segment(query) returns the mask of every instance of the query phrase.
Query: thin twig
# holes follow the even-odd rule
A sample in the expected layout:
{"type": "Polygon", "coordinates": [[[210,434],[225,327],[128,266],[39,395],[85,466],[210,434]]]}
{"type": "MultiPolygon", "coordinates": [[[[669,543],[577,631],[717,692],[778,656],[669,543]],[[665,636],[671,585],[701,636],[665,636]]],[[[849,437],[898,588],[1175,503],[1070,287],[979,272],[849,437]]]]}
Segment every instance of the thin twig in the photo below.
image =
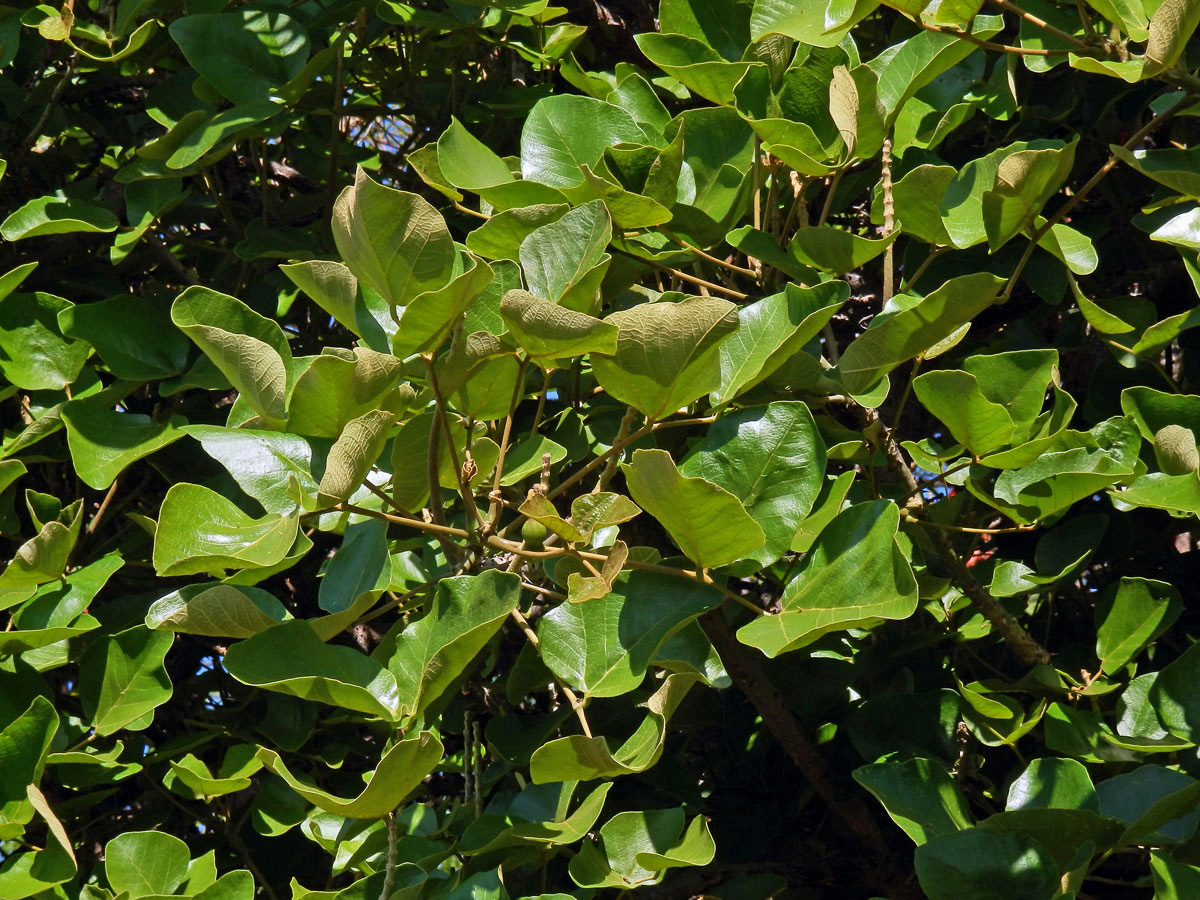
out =
{"type": "Polygon", "coordinates": [[[747,299],[750,295],[695,276],[666,265],[640,257],[635,254],[614,247],[615,251],[627,257],[663,272],[668,273],[677,278],[688,283],[703,286],[713,291],[738,299],[747,299]]]}
{"type": "Polygon", "coordinates": [[[665,228],[660,228],[664,235],[679,244],[688,251],[713,264],[743,276],[753,279],[757,277],[756,273],[752,270],[726,261],[712,255],[691,244],[682,238],[674,235],[665,228]]]}
{"type": "Polygon", "coordinates": [[[95,514],[93,515],[85,529],[85,534],[89,535],[93,534],[106,512],[117,490],[119,483],[119,478],[115,479],[102,500],[95,514]]]}
{"type": "Polygon", "coordinates": [[[966,31],[946,26],[939,26],[917,21],[918,25],[925,30],[960,38],[985,49],[1018,55],[1037,56],[1046,56],[1064,54],[1072,52],[1063,48],[1028,48],[998,43],[981,39],[966,31]]]}
{"type": "Polygon", "coordinates": [[[1043,19],[1024,10],[1008,0],[991,0],[1000,8],[1012,12],[1032,25],[1053,35],[1081,49],[1090,50],[1091,48],[1086,42],[1052,25],[1043,19]]]}

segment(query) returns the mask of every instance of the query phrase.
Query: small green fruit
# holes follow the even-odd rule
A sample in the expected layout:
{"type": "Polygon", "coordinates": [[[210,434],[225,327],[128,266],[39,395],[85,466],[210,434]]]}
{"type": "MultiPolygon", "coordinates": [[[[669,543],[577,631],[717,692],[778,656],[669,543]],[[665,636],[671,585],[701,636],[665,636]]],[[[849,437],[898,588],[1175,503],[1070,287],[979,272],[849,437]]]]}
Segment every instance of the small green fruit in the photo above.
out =
{"type": "Polygon", "coordinates": [[[527,518],[523,524],[521,530],[522,539],[528,548],[536,550],[541,549],[544,545],[544,541],[548,537],[549,533],[548,529],[540,522],[531,518],[527,518]]]}

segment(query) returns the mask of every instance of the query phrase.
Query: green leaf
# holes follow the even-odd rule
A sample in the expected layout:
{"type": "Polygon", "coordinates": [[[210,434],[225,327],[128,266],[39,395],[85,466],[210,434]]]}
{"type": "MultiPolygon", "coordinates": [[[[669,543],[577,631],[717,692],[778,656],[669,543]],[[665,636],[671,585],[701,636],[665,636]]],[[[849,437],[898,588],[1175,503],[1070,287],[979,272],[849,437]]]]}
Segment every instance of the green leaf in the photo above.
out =
{"type": "Polygon", "coordinates": [[[1150,691],[1150,701],[1162,724],[1170,733],[1195,742],[1200,736],[1200,652],[1200,644],[1192,644],[1177,658],[1161,669],[1150,691]]]}
{"type": "Polygon", "coordinates": [[[801,264],[808,265],[824,271],[841,274],[860,268],[884,252],[898,236],[898,232],[880,239],[869,239],[834,226],[822,226],[804,227],[797,230],[788,248],[801,264]]]}
{"type": "Polygon", "coordinates": [[[684,476],[703,478],[732,493],[766,534],[766,544],[752,555],[762,565],[770,564],[787,552],[798,527],[808,515],[824,482],[825,447],[808,407],[800,402],[777,402],[764,407],[749,408],[721,417],[709,430],[704,440],[681,463],[680,470],[684,476]]]}
{"type": "Polygon", "coordinates": [[[172,697],[173,686],[163,663],[173,641],[172,633],[150,630],[141,624],[91,644],[80,661],[80,698],[84,714],[99,735],[110,735],[130,725],[135,731],[150,724],[153,711],[172,697]]]}
{"type": "Polygon", "coordinates": [[[931,900],[990,900],[997,897],[1050,898],[1057,893],[1060,885],[1058,864],[1046,849],[1033,838],[1018,832],[995,833],[979,828],[971,828],[934,838],[917,848],[915,857],[916,871],[921,887],[931,900]]]}
{"type": "Polygon", "coordinates": [[[173,779],[170,788],[186,795],[189,791],[193,797],[210,798],[225,795],[249,788],[252,784],[250,776],[262,768],[262,762],[255,754],[256,748],[249,744],[235,744],[227,750],[216,777],[212,773],[206,764],[190,752],[179,759],[168,762],[173,779]]]}
{"type": "Polygon", "coordinates": [[[1149,36],[1144,53],[1145,65],[1142,78],[1151,77],[1173,66],[1182,54],[1200,22],[1200,7],[1188,0],[1165,0],[1151,16],[1149,23],[1149,36]]]}
{"type": "Polygon", "coordinates": [[[1191,837],[1200,823],[1200,783],[1182,772],[1151,764],[1143,765],[1103,781],[1097,787],[1101,813],[1126,823],[1127,827],[1120,843],[1150,843],[1181,842],[1191,837]]]}
{"type": "Polygon", "coordinates": [[[296,435],[250,429],[200,425],[189,425],[183,430],[199,442],[207,454],[222,465],[246,494],[260,502],[267,512],[288,514],[296,507],[296,499],[290,486],[294,482],[308,509],[314,505],[318,486],[312,472],[323,467],[330,443],[321,439],[309,440],[296,435]]]}
{"type": "Polygon", "coordinates": [[[325,569],[318,595],[318,604],[325,612],[334,614],[352,610],[366,610],[391,585],[392,567],[387,538],[387,522],[373,518],[347,525],[344,542],[325,569]]]}
{"type": "Polygon", "coordinates": [[[318,503],[323,507],[333,506],[347,500],[361,485],[378,460],[396,415],[388,410],[373,410],[348,422],[329,451],[325,470],[318,487],[318,503]]]}
{"type": "Polygon", "coordinates": [[[0,299],[0,376],[24,390],[62,390],[77,379],[93,349],[85,342],[64,337],[59,327],[58,316],[73,306],[68,301],[53,295],[38,292],[33,294],[8,294],[0,299]]]}
{"type": "Polygon", "coordinates": [[[1006,810],[1042,809],[1046,808],[1091,810],[1099,812],[1099,801],[1092,781],[1085,766],[1076,760],[1053,757],[1034,759],[1009,788],[1006,810]]]}
{"type": "Polygon", "coordinates": [[[399,716],[417,716],[440,697],[459,677],[486,643],[496,634],[520,600],[520,579],[514,574],[490,570],[475,576],[460,576],[439,580],[431,609],[423,618],[405,628],[397,637],[395,651],[387,663],[399,687],[399,716]]]}
{"type": "Polygon", "coordinates": [[[865,64],[851,68],[836,66],[833,70],[830,85],[830,113],[847,147],[853,156],[860,159],[870,159],[880,151],[884,136],[886,111],[879,99],[876,73],[865,64]]]}
{"type": "Polygon", "coordinates": [[[125,894],[133,900],[137,898],[172,894],[186,881],[190,856],[187,845],[176,836],[156,831],[131,831],[117,835],[105,845],[104,868],[108,884],[119,894],[125,894]]]}
{"type": "Polygon", "coordinates": [[[521,242],[519,258],[530,292],[540,298],[575,309],[590,310],[594,308],[594,293],[599,284],[592,284],[589,273],[608,259],[604,251],[611,237],[611,220],[603,202],[596,200],[575,208],[555,221],[535,229],[521,242]]]}
{"type": "Polygon", "coordinates": [[[189,64],[226,98],[236,104],[265,100],[277,93],[302,71],[309,55],[309,39],[301,23],[281,12],[245,9],[238,12],[193,14],[175,19],[168,28],[170,36],[178,44],[189,64]]]}
{"type": "Polygon", "coordinates": [[[908,561],[896,541],[899,519],[899,509],[889,501],[880,500],[852,505],[838,514],[818,535],[795,577],[784,587],[781,612],[752,620],[738,631],[738,639],[763,651],[769,658],[811,643],[830,631],[868,627],[884,619],[903,619],[913,614],[917,604],[917,584],[908,561]]]}
{"type": "Polygon", "coordinates": [[[886,317],[877,316],[866,331],[845,348],[836,370],[851,393],[862,393],[898,365],[928,350],[993,303],[1004,280],[988,273],[976,273],[951,279],[915,304],[886,317]]]}
{"type": "Polygon", "coordinates": [[[180,428],[186,422],[180,415],[159,423],[146,415],[111,410],[84,400],[66,404],[61,413],[67,432],[68,443],[76,473],[83,482],[96,489],[107,489],[124,469],[133,463],[184,436],[180,428]]]}
{"type": "Polygon", "coordinates": [[[737,497],[724,488],[703,478],[683,476],[665,450],[635,450],[630,463],[622,464],[629,490],[635,502],[661,522],[681,550],[700,568],[718,567],[748,556],[763,547],[766,539],[763,529],[751,517],[737,497]]]}
{"type": "Polygon", "coordinates": [[[396,384],[401,375],[402,363],[390,354],[378,353],[364,347],[355,347],[353,351],[326,348],[324,353],[307,359],[307,366],[299,373],[288,399],[288,431],[315,437],[338,438],[349,422],[377,409],[389,409],[402,414],[401,404],[413,397],[407,384],[397,393],[396,384]]]}
{"type": "Polygon", "coordinates": [[[70,198],[60,194],[40,197],[29,201],[5,218],[0,225],[0,234],[6,241],[16,241],[34,237],[81,232],[85,233],[110,232],[115,231],[119,224],[116,216],[108,209],[77,198],[70,198]]]}
{"type": "Polygon", "coordinates": [[[199,286],[191,286],[178,296],[171,308],[172,321],[191,338],[269,426],[280,427],[286,417],[286,399],[290,389],[292,356],[284,333],[277,323],[257,314],[236,298],[199,286]]]}
{"type": "Polygon", "coordinates": [[[700,40],[679,34],[649,32],[636,35],[635,40],[639,50],[656,66],[698,95],[721,106],[733,106],[735,101],[735,88],[755,63],[751,61],[729,61],[700,40]]]}
{"type": "Polygon", "coordinates": [[[923,405],[948,427],[955,440],[963,444],[978,457],[1012,444],[1016,426],[1004,404],[993,402],[986,397],[976,376],[968,372],[952,370],[942,370],[923,374],[913,381],[914,392],[923,405]]]}
{"type": "Polygon", "coordinates": [[[432,351],[444,341],[450,329],[494,279],[494,271],[486,262],[468,254],[463,257],[465,270],[440,289],[429,290],[417,295],[403,310],[396,333],[392,336],[392,354],[402,358],[413,353],[432,351]]]}
{"type": "Polygon", "coordinates": [[[533,107],[525,121],[521,135],[521,170],[523,179],[557,188],[570,188],[583,182],[582,166],[596,167],[607,148],[620,143],[653,144],[657,143],[628,113],[616,106],[588,97],[564,94],[542,98],[533,107]]]}
{"type": "Polygon", "coordinates": [[[152,629],[220,637],[245,638],[284,622],[290,616],[281,603],[271,594],[258,588],[210,582],[182,587],[156,600],[146,613],[145,625],[152,629]]]}
{"type": "Polygon", "coordinates": [[[1155,150],[1139,149],[1131,151],[1119,145],[1109,145],[1110,152],[1138,172],[1178,193],[1190,198],[1200,198],[1200,177],[1197,173],[1200,165],[1200,147],[1185,149],[1165,149],[1155,150]]]}
{"type": "Polygon", "coordinates": [[[727,301],[706,297],[690,297],[677,302],[662,301],[644,304],[611,314],[604,320],[618,327],[616,354],[611,358],[599,355],[592,357],[593,370],[602,387],[615,398],[638,409],[651,419],[660,419],[718,387],[721,379],[720,342],[738,328],[737,308],[727,301]]]}
{"type": "Polygon", "coordinates": [[[458,253],[441,213],[417,195],[387,187],[373,180],[360,167],[353,185],[342,190],[334,206],[333,227],[335,242],[344,261],[358,279],[368,285],[393,306],[406,304],[422,293],[443,288],[451,279],[458,253]]]}
{"type": "Polygon", "coordinates": [[[784,291],[738,309],[738,330],[722,341],[720,347],[721,384],[711,397],[714,404],[722,404],[766,379],[815,336],[849,296],[848,285],[842,281],[829,281],[811,288],[802,288],[790,283],[786,285],[784,291]]]}
{"type": "Polygon", "coordinates": [[[501,314],[512,333],[532,359],[542,359],[548,368],[557,360],[567,359],[593,352],[613,356],[617,351],[617,327],[612,324],[534,296],[526,291],[514,290],[505,294],[500,307],[501,314]]]}
{"type": "Polygon", "coordinates": [[[720,592],[697,582],[661,573],[636,570],[624,572],[613,583],[610,594],[582,603],[564,603],[547,613],[538,624],[542,660],[565,683],[591,696],[602,697],[620,696],[638,687],[659,647],[690,621],[720,604],[720,592]]]}
{"type": "Polygon", "coordinates": [[[379,663],[354,648],[323,643],[306,620],[293,620],[260,632],[230,647],[223,659],[223,666],[232,677],[244,684],[373,715],[392,721],[399,716],[400,704],[395,677],[379,663]]]}
{"type": "Polygon", "coordinates": [[[1152,641],[1166,631],[1182,611],[1182,599],[1178,591],[1168,583],[1146,579],[1122,577],[1119,581],[1108,586],[1102,595],[1096,609],[1097,627],[1096,655],[1101,661],[1101,672],[1107,675],[1114,674],[1131,661],[1152,641]]]}
{"type": "Polygon", "coordinates": [[[155,568],[161,576],[202,573],[222,570],[272,566],[284,558],[296,540],[298,521],[295,508],[283,515],[269,513],[258,520],[241,511],[233,502],[211,490],[195,484],[177,483],[169,489],[162,504],[154,545],[153,560],[155,568]]]}
{"type": "Polygon", "coordinates": [[[599,843],[587,842],[570,862],[569,873],[576,884],[586,888],[615,887],[625,889],[656,883],[667,868],[684,865],[706,865],[715,856],[715,847],[703,816],[698,816],[685,828],[684,809],[675,808],[642,812],[626,811],[613,816],[598,830],[599,843]]]}
{"type": "Polygon", "coordinates": [[[259,747],[258,755],[267,769],[284,779],[291,788],[320,809],[346,818],[377,819],[383,818],[397,808],[407,795],[416,789],[442,758],[443,746],[436,736],[425,730],[416,736],[399,741],[384,753],[361,793],[356,797],[345,799],[329,793],[291,773],[276,752],[266,747],[259,747]]]}
{"type": "Polygon", "coordinates": [[[552,465],[566,459],[567,449],[559,444],[539,434],[516,443],[510,448],[505,458],[504,471],[501,480],[501,486],[511,486],[519,483],[529,476],[541,471],[544,457],[548,454],[552,465]]]}
{"type": "Polygon", "coordinates": [[[358,280],[346,265],[338,262],[321,260],[308,260],[280,266],[280,270],[301,290],[305,293],[323,310],[352,332],[361,336],[357,322],[357,306],[358,280]]]}
{"type": "Polygon", "coordinates": [[[1088,432],[1064,431],[1034,462],[1022,467],[1003,471],[995,483],[995,496],[1007,503],[1027,508],[1038,517],[1048,516],[1095,492],[1134,474],[1141,440],[1132,421],[1123,417],[1115,417],[1099,424],[1088,432]]]}
{"type": "Polygon", "coordinates": [[[808,45],[818,47],[831,47],[839,43],[852,25],[871,12],[877,4],[863,0],[841,5],[847,14],[831,23],[828,19],[829,5],[808,0],[754,0],[750,23],[751,40],[757,41],[770,34],[782,34],[808,45]]]}
{"type": "Polygon", "coordinates": [[[20,837],[26,825],[33,819],[35,809],[26,790],[27,786],[37,784],[41,781],[46,755],[59,726],[58,715],[50,701],[42,696],[35,696],[26,708],[0,729],[0,760],[5,761],[0,771],[0,834],[6,839],[20,837]]]}
{"type": "MultiPolygon", "coordinates": [[[[14,603],[3,595],[10,590],[31,587],[58,579],[62,576],[78,536],[78,527],[71,528],[58,521],[50,521],[43,524],[36,536],[22,544],[0,577],[0,608],[6,608],[14,603]]],[[[26,594],[14,602],[21,602],[30,595],[26,594]]]]}
{"type": "Polygon", "coordinates": [[[220,144],[239,137],[251,127],[269,118],[282,109],[281,105],[265,99],[242,103],[222,111],[201,122],[185,136],[165,162],[167,169],[186,169],[201,162],[204,156],[220,144]]]}
{"type": "Polygon", "coordinates": [[[450,125],[437,141],[437,153],[441,171],[450,184],[462,189],[475,192],[489,187],[514,181],[514,177],[504,161],[470,133],[456,117],[452,116],[450,125]]]}
{"type": "MultiPolygon", "coordinates": [[[[878,98],[886,113],[888,122],[894,122],[908,99],[977,50],[975,45],[954,35],[919,30],[916,34],[878,56],[869,64],[878,74],[878,98]]],[[[986,39],[1003,29],[1003,19],[999,16],[985,16],[977,18],[970,29],[975,38],[986,39]]]]}
{"type": "Polygon", "coordinates": [[[1186,900],[1200,892],[1200,869],[1175,859],[1161,851],[1152,851],[1150,858],[1150,864],[1154,880],[1155,900],[1186,900]]]}
{"type": "Polygon", "coordinates": [[[703,41],[728,60],[739,60],[750,41],[749,16],[753,4],[747,0],[735,0],[733,4],[711,0],[664,0],[659,5],[658,13],[660,28],[663,33],[682,34],[703,41]]]}
{"type": "Polygon", "coordinates": [[[1022,150],[1007,155],[998,163],[992,188],[981,195],[982,213],[990,250],[995,251],[1015,235],[1032,226],[1035,218],[1052,195],[1057,192],[1070,173],[1073,164],[1077,141],[1057,147],[1022,150]]]}
{"type": "Polygon", "coordinates": [[[568,543],[581,543],[589,541],[596,530],[630,520],[642,511],[624,495],[608,492],[600,492],[578,496],[572,502],[570,520],[559,517],[552,503],[542,493],[532,493],[517,511],[541,524],[568,543]]]}
{"type": "Polygon", "coordinates": [[[877,798],[891,817],[918,846],[939,835],[952,833],[971,827],[971,822],[966,801],[943,766],[931,760],[915,758],[902,762],[889,760],[861,767],[852,772],[854,779],[877,798]]]}
{"type": "Polygon", "coordinates": [[[507,259],[516,262],[519,258],[520,247],[525,238],[539,228],[557,221],[571,208],[565,203],[552,204],[539,204],[505,210],[494,214],[466,237],[466,246],[470,251],[486,259],[495,260],[507,259]]]}
{"type": "Polygon", "coordinates": [[[188,340],[173,326],[167,307],[144,298],[127,295],[119,295],[102,301],[80,305],[69,305],[58,313],[58,323],[64,336],[88,343],[94,347],[109,370],[117,378],[139,381],[160,379],[180,374],[187,368],[188,340]]]}

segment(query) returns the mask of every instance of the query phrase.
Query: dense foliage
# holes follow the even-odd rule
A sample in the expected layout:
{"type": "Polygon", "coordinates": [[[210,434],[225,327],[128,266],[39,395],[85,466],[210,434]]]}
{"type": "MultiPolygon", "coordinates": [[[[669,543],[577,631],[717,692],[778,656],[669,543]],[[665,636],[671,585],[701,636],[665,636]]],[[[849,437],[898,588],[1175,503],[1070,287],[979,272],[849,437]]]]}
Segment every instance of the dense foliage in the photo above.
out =
{"type": "Polygon", "coordinates": [[[0,7],[0,411],[0,529],[8,562],[0,582],[0,899],[493,900],[606,896],[1015,900],[1200,897],[1200,615],[1184,603],[1197,584],[1200,501],[1200,95],[1197,0],[837,0],[662,0],[656,15],[641,2],[517,0],[70,0],[63,6],[0,7]]]}

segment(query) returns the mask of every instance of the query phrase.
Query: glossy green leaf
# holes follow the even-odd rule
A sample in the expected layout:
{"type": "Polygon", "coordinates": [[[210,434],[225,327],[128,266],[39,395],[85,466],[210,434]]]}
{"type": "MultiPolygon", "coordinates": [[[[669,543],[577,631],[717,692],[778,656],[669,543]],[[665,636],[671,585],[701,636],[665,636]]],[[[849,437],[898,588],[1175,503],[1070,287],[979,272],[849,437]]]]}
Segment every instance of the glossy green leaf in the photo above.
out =
{"type": "Polygon", "coordinates": [[[81,701],[84,713],[98,734],[108,735],[127,727],[144,727],[150,723],[154,710],[172,697],[173,687],[163,663],[173,641],[173,635],[138,625],[92,644],[81,661],[81,701]]]}
{"type": "Polygon", "coordinates": [[[461,576],[440,580],[430,611],[421,619],[405,628],[396,638],[395,651],[387,664],[399,687],[399,715],[417,716],[439,698],[459,677],[479,651],[501,627],[520,599],[520,580],[516,575],[491,570],[475,576],[461,576]]]}
{"type": "Polygon", "coordinates": [[[713,588],[670,575],[636,570],[621,575],[606,596],[583,603],[562,604],[543,616],[538,627],[543,662],[564,682],[590,696],[618,696],[636,688],[644,678],[647,668],[661,644],[687,623],[720,603],[720,594],[713,588]]]}
{"type": "Polygon", "coordinates": [[[1147,645],[1170,627],[1182,610],[1182,600],[1178,591],[1169,583],[1138,578],[1123,578],[1106,589],[1097,607],[1097,636],[1096,655],[1101,661],[1101,671],[1106,674],[1112,674],[1134,659],[1147,645]]]}
{"type": "Polygon", "coordinates": [[[274,596],[258,588],[210,582],[182,587],[156,600],[146,613],[145,625],[152,629],[220,637],[245,638],[278,624],[288,618],[288,612],[274,596]]]}
{"type": "Polygon", "coordinates": [[[58,715],[49,700],[41,696],[35,696],[27,707],[6,724],[0,732],[0,758],[6,763],[0,771],[0,833],[7,839],[19,837],[28,823],[34,818],[35,810],[26,789],[28,785],[36,785],[41,779],[46,756],[59,725],[58,715]]]}
{"type": "Polygon", "coordinates": [[[683,808],[639,812],[621,812],[609,819],[598,831],[599,843],[587,843],[571,861],[569,869],[572,879],[582,887],[615,887],[627,889],[657,882],[667,868],[683,865],[705,865],[713,859],[716,849],[703,817],[697,816],[686,828],[683,808]]]}
{"type": "Polygon", "coordinates": [[[752,620],[738,631],[738,639],[771,657],[811,643],[830,631],[868,627],[884,619],[903,619],[913,614],[917,603],[917,585],[911,567],[896,541],[899,519],[898,507],[887,501],[874,501],[852,505],[833,518],[819,534],[794,577],[784,588],[781,612],[752,620]]]}
{"type": "Polygon", "coordinates": [[[720,347],[721,384],[713,393],[714,402],[723,403],[748,390],[769,376],[815,336],[847,299],[849,291],[844,282],[834,280],[807,289],[788,283],[782,293],[769,296],[738,309],[738,329],[722,341],[720,347]]]}
{"type": "Polygon", "coordinates": [[[115,231],[118,225],[117,217],[108,209],[81,199],[58,195],[49,195],[28,201],[25,205],[7,216],[0,225],[0,234],[6,241],[15,241],[29,238],[78,232],[91,233],[115,231]]]}
{"type": "Polygon", "coordinates": [[[178,415],[167,421],[158,422],[145,415],[110,410],[84,401],[66,404],[62,412],[69,446],[77,474],[86,484],[96,489],[107,489],[124,469],[133,463],[184,436],[180,428],[186,421],[178,415]]]}
{"type": "Polygon", "coordinates": [[[582,166],[596,167],[607,147],[623,142],[643,144],[654,143],[628,113],[616,106],[588,97],[568,95],[557,95],[538,100],[526,119],[521,134],[521,172],[524,179],[553,187],[568,188],[583,182],[582,166]]]}
{"type": "Polygon", "coordinates": [[[93,349],[84,341],[65,338],[58,323],[58,316],[73,306],[68,301],[50,294],[38,292],[33,294],[8,294],[0,299],[0,375],[13,384],[27,390],[60,390],[75,382],[93,349]]]}
{"type": "Polygon", "coordinates": [[[172,39],[177,43],[190,64],[225,97],[236,104],[266,99],[283,87],[303,69],[309,53],[309,39],[302,24],[284,13],[245,9],[237,12],[192,14],[175,20],[168,29],[172,39]]]}
{"type": "Polygon", "coordinates": [[[356,649],[323,643],[307,621],[294,620],[260,632],[230,647],[223,660],[223,666],[233,678],[245,684],[393,720],[399,715],[400,701],[395,677],[382,665],[356,649]]]}
{"type": "Polygon", "coordinates": [[[156,831],[130,831],[113,838],[105,847],[105,875],[110,886],[120,894],[127,894],[131,899],[156,895],[173,894],[186,880],[190,854],[186,844],[176,836],[156,831]]]}
{"type": "Polygon", "coordinates": [[[360,794],[352,798],[344,799],[319,788],[307,779],[301,779],[287,768],[278,754],[269,748],[261,747],[257,754],[267,769],[284,779],[291,788],[320,809],[348,818],[379,819],[396,809],[408,794],[415,790],[442,758],[443,746],[434,734],[424,731],[417,735],[397,742],[382,757],[360,794]]]}
{"type": "Polygon", "coordinates": [[[232,501],[202,486],[179,482],[170,488],[162,504],[154,546],[153,560],[156,570],[163,575],[189,574],[274,565],[285,557],[296,539],[298,524],[295,508],[285,514],[271,513],[256,519],[242,512],[232,501]]]}
{"type": "Polygon", "coordinates": [[[474,191],[513,181],[513,176],[505,162],[471,134],[453,115],[450,125],[437,141],[438,160],[442,173],[453,186],[466,190],[474,191]]]}
{"type": "Polygon", "coordinates": [[[611,221],[604,204],[599,201],[592,201],[572,210],[553,222],[535,229],[521,242],[519,256],[529,289],[537,297],[575,309],[589,311],[594,308],[593,298],[586,289],[590,284],[593,294],[598,285],[588,278],[589,273],[608,259],[604,251],[611,237],[611,221]]]}
{"type": "Polygon", "coordinates": [[[223,466],[241,489],[248,495],[261,503],[266,512],[288,514],[297,504],[290,485],[294,482],[303,498],[314,499],[319,485],[313,474],[323,468],[330,442],[318,439],[310,440],[290,434],[241,428],[236,429],[203,425],[189,425],[183,430],[190,436],[198,440],[206,453],[223,466]]]}
{"type": "Polygon", "coordinates": [[[680,470],[684,476],[704,478],[735,495],[766,535],[766,544],[752,555],[765,565],[786,553],[799,525],[808,515],[824,482],[825,448],[808,407],[799,402],[776,402],[767,406],[745,409],[721,418],[710,428],[706,437],[681,463],[680,470]]]}
{"type": "Polygon", "coordinates": [[[836,227],[826,225],[798,229],[789,246],[791,253],[803,264],[828,272],[842,274],[859,268],[879,256],[894,241],[898,234],[879,239],[868,239],[836,227]]]}
{"type": "Polygon", "coordinates": [[[887,317],[877,315],[870,328],[846,347],[837,367],[840,377],[852,394],[864,391],[899,364],[923,353],[992,304],[1004,282],[995,276],[985,273],[977,273],[952,279],[910,307],[904,308],[887,317]]]}
{"type": "Polygon", "coordinates": [[[966,801],[944,768],[931,760],[916,758],[905,762],[889,761],[879,762],[856,769],[853,773],[854,779],[876,797],[896,824],[918,845],[940,835],[956,832],[972,826],[966,801]]]}
{"type": "Polygon", "coordinates": [[[64,336],[88,343],[94,347],[105,365],[118,378],[132,380],[151,380],[178,375],[187,368],[188,339],[173,326],[167,306],[145,298],[120,295],[99,302],[67,306],[58,313],[58,323],[64,336]],[[120,322],[120,327],[113,327],[114,322],[120,322]]]}
{"type": "Polygon", "coordinates": [[[421,293],[441,289],[451,279],[457,254],[452,238],[440,213],[420,196],[381,185],[359,168],[354,184],[341,191],[334,208],[333,229],[336,243],[343,260],[359,280],[367,284],[393,306],[406,304],[421,293]]]}
{"type": "Polygon", "coordinates": [[[733,493],[702,477],[691,477],[681,474],[667,452],[658,450],[636,450],[630,463],[622,464],[630,493],[636,503],[661,522],[683,552],[701,568],[718,567],[752,554],[764,545],[766,538],[764,531],[747,512],[741,501],[733,493]]]}
{"type": "Polygon", "coordinates": [[[920,886],[931,900],[981,900],[1000,896],[1050,898],[1056,894],[1060,885],[1058,865],[1046,849],[1034,839],[1018,832],[995,834],[976,827],[937,837],[917,848],[915,863],[920,886]]]}

